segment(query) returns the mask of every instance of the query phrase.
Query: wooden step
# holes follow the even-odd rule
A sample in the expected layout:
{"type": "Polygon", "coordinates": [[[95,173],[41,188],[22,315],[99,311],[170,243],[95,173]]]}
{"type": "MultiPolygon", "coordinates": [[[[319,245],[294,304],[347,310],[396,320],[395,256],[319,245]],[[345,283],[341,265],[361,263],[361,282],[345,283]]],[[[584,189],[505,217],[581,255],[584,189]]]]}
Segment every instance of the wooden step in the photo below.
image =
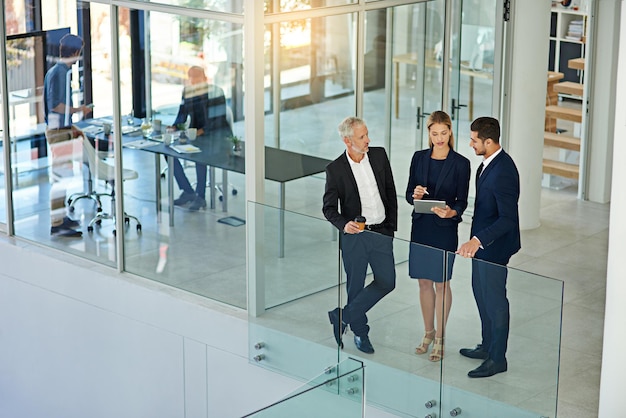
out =
{"type": "Polygon", "coordinates": [[[579,175],[579,169],[578,165],[571,164],[553,160],[547,159],[543,159],[543,173],[554,175],[572,179],[577,179],[579,175]]]}
{"type": "Polygon", "coordinates": [[[576,59],[572,59],[568,60],[568,67],[571,69],[580,70],[584,70],[585,64],[585,59],[583,58],[574,58],[576,59]]]}
{"type": "Polygon", "coordinates": [[[560,148],[576,151],[580,151],[580,138],[573,137],[561,134],[558,134],[550,132],[544,132],[544,145],[560,148]]]}
{"type": "Polygon", "coordinates": [[[568,94],[578,96],[583,96],[583,84],[566,81],[558,83],[554,84],[554,91],[558,93],[564,94],[568,94]]]}
{"type": "Polygon", "coordinates": [[[547,79],[548,83],[555,82],[560,80],[564,78],[564,73],[560,72],[548,71],[547,74],[547,79]]]}
{"type": "Polygon", "coordinates": [[[550,117],[560,119],[581,123],[582,121],[582,109],[578,108],[571,108],[560,106],[555,105],[546,106],[546,117],[550,117]]]}

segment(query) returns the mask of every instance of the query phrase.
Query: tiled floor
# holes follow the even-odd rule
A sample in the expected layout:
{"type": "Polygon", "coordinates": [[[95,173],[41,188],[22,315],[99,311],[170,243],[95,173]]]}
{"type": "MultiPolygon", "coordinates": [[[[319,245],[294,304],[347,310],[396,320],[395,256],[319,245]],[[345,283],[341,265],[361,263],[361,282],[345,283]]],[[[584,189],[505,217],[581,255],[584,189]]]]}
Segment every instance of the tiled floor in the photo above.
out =
{"type": "Polygon", "coordinates": [[[523,247],[521,252],[512,259],[511,266],[534,273],[556,278],[564,281],[563,328],[561,350],[559,397],[559,416],[576,418],[580,417],[597,416],[601,362],[605,294],[606,288],[606,264],[608,248],[608,230],[609,206],[577,200],[573,190],[554,191],[543,188],[541,210],[541,227],[522,233],[523,247]]]}

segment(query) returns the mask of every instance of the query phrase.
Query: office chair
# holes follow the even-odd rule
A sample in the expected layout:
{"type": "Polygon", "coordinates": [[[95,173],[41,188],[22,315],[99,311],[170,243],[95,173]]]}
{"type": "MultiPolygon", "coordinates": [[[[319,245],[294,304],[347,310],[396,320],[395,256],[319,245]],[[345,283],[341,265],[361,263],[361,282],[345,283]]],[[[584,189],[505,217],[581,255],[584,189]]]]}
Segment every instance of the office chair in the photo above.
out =
{"type": "MultiPolygon", "coordinates": [[[[79,192],[71,194],[67,199],[68,209],[70,212],[74,212],[76,202],[82,199],[89,199],[93,201],[96,205],[96,211],[101,213],[102,209],[101,196],[109,196],[109,193],[100,193],[96,192],[93,188],[93,180],[91,172],[89,169],[89,162],[86,155],[83,155],[83,164],[87,169],[87,192],[79,192]]],[[[93,141],[98,144],[99,140],[97,139],[93,141]]],[[[87,141],[91,143],[91,139],[87,141]]],[[[107,145],[107,151],[108,149],[108,143],[107,145]]],[[[97,149],[100,149],[99,145],[97,149]]]]}
{"type": "MultiPolygon", "coordinates": [[[[101,193],[100,195],[106,195],[110,197],[111,201],[111,209],[110,213],[106,213],[100,208],[96,215],[89,223],[87,228],[88,232],[93,232],[94,225],[100,225],[103,219],[111,219],[115,221],[116,217],[115,208],[115,190],[114,186],[115,176],[115,167],[107,163],[97,156],[95,149],[89,140],[83,138],[83,146],[88,162],[90,173],[93,178],[103,180],[105,184],[111,186],[111,193],[101,193]]],[[[123,168],[122,181],[130,180],[138,178],[138,173],[133,170],[123,168]]],[[[124,222],[127,226],[132,218],[136,223],[137,232],[141,231],[141,224],[137,217],[128,214],[124,211],[124,222]]],[[[116,235],[116,231],[114,228],[113,235],[116,235]]]]}
{"type": "MultiPolygon", "coordinates": [[[[234,118],[232,110],[226,103],[226,102],[223,90],[216,86],[214,96],[210,98],[208,112],[209,124],[215,127],[228,126],[232,135],[233,132],[234,122],[234,118]]],[[[230,187],[233,196],[238,194],[238,191],[232,183],[230,182],[226,185],[216,182],[215,187],[218,193],[219,193],[218,198],[220,202],[223,201],[223,194],[228,192],[228,187],[230,187]]],[[[210,180],[207,186],[210,186],[210,180]]]]}

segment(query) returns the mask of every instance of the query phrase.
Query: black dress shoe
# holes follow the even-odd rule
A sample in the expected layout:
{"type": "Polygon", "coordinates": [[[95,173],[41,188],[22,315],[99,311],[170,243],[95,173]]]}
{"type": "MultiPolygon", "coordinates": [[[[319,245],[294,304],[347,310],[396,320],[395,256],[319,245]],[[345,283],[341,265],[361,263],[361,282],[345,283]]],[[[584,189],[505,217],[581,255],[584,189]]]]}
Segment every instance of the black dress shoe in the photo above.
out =
{"type": "Polygon", "coordinates": [[[480,366],[475,369],[470,371],[467,375],[471,378],[480,378],[492,376],[498,373],[507,371],[507,362],[505,359],[503,362],[497,363],[490,359],[486,359],[480,366]]]}
{"type": "Polygon", "coordinates": [[[328,312],[328,316],[331,324],[333,325],[333,331],[335,339],[338,345],[343,349],[342,335],[346,332],[347,324],[342,321],[340,327],[340,308],[336,308],[333,310],[328,312]]]}
{"type": "Polygon", "coordinates": [[[76,228],[80,226],[80,222],[72,219],[66,216],[66,217],[63,218],[63,224],[61,225],[71,228],[76,228]]]}
{"type": "Polygon", "coordinates": [[[369,354],[373,354],[375,351],[368,337],[369,336],[364,336],[360,337],[355,335],[354,340],[355,344],[357,348],[358,349],[363,352],[369,354]]]}
{"type": "Polygon", "coordinates": [[[485,360],[487,359],[489,355],[487,351],[483,349],[482,345],[478,344],[475,348],[464,348],[460,349],[460,354],[466,357],[474,359],[478,359],[485,360]]]}

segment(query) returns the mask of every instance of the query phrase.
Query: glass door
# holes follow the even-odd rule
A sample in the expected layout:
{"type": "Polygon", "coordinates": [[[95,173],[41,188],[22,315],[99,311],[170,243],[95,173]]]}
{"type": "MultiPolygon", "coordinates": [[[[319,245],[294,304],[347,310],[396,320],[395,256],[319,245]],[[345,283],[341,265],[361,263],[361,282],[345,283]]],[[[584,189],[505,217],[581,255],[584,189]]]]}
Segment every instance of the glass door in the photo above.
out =
{"type": "MultiPolygon", "coordinates": [[[[444,71],[443,66],[446,41],[445,40],[445,0],[426,1],[387,9],[385,13],[386,35],[388,34],[386,59],[387,67],[386,85],[388,109],[384,116],[379,106],[374,106],[376,89],[366,89],[364,96],[364,115],[367,121],[380,119],[380,126],[388,126],[388,148],[401,209],[406,187],[412,155],[416,151],[428,147],[428,134],[425,123],[430,113],[444,107],[444,71]]],[[[410,228],[400,227],[397,232],[400,238],[409,239],[410,228]]],[[[373,32],[369,11],[367,18],[367,33],[373,32]]],[[[372,79],[366,64],[365,71],[365,80],[372,79]]],[[[376,29],[380,35],[380,18],[376,29]]]]}
{"type": "MultiPolygon", "coordinates": [[[[500,112],[499,103],[493,100],[499,95],[498,85],[494,83],[494,75],[498,70],[497,51],[501,50],[502,41],[501,37],[503,22],[502,5],[495,0],[452,0],[450,56],[451,65],[450,92],[448,107],[455,128],[455,150],[469,159],[472,164],[472,173],[475,173],[481,160],[469,146],[470,125],[473,120],[481,116],[491,116],[498,117],[500,112]]],[[[466,213],[471,213],[475,194],[474,182],[470,180],[469,205],[466,213]]]]}

